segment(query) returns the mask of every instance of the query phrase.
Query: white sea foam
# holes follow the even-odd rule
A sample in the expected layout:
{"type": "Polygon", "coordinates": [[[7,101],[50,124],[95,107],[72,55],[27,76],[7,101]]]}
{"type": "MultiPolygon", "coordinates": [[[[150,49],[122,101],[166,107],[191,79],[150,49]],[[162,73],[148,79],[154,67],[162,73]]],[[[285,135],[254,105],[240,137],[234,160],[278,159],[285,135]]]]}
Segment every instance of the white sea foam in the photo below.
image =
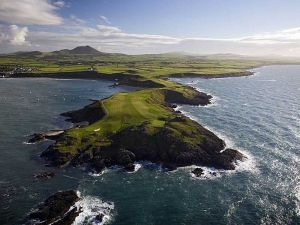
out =
{"type": "Polygon", "coordinates": [[[257,174],[258,172],[259,174],[259,170],[256,164],[256,162],[254,158],[248,151],[241,148],[238,148],[239,152],[241,152],[246,158],[248,158],[243,161],[237,161],[236,166],[235,172],[241,172],[246,171],[257,174]]]}
{"type": "Polygon", "coordinates": [[[255,173],[259,172],[257,167],[256,166],[255,161],[252,155],[246,150],[236,146],[233,140],[228,137],[220,131],[216,131],[215,129],[203,124],[202,123],[198,118],[191,115],[192,114],[183,110],[182,111],[182,106],[177,106],[175,110],[178,110],[186,116],[195,121],[198,122],[204,127],[212,132],[217,136],[223,140],[225,141],[226,147],[220,152],[222,152],[227,148],[239,149],[239,150],[242,154],[246,156],[247,159],[243,160],[245,161],[238,161],[236,164],[236,169],[234,170],[217,170],[213,168],[204,167],[200,167],[204,170],[204,176],[199,178],[202,179],[215,178],[219,177],[224,174],[229,175],[227,174],[232,174],[237,172],[248,171],[252,171],[250,172],[255,173]],[[215,174],[217,175],[213,175],[213,172],[217,173],[215,174]]]}
{"type": "Polygon", "coordinates": [[[179,105],[173,110],[178,111],[179,111],[186,116],[195,121],[197,121],[197,118],[192,115],[188,112],[183,110],[182,107],[184,106],[179,105]]]}
{"type": "Polygon", "coordinates": [[[197,166],[195,165],[183,167],[178,168],[175,172],[181,170],[185,171],[189,173],[193,179],[207,180],[208,179],[215,179],[220,178],[224,176],[229,176],[235,174],[239,172],[243,172],[247,171],[253,173],[257,173],[259,172],[255,164],[255,162],[252,156],[245,151],[241,150],[240,150],[247,158],[246,160],[242,161],[237,161],[235,170],[230,170],[218,169],[211,167],[197,166]],[[203,175],[199,177],[196,177],[191,171],[196,168],[200,168],[203,169],[203,175]]]}
{"type": "Polygon", "coordinates": [[[218,104],[221,98],[217,96],[213,95],[211,95],[212,97],[210,100],[210,104],[205,105],[203,106],[199,105],[198,107],[200,108],[201,107],[209,108],[218,106],[220,104],[218,104]]]}
{"type": "Polygon", "coordinates": [[[253,73],[253,75],[251,76],[247,76],[250,78],[254,76],[257,76],[261,75],[261,72],[257,70],[260,68],[257,68],[249,71],[253,73]]]}
{"type": "Polygon", "coordinates": [[[233,148],[235,147],[235,143],[227,136],[223,133],[214,129],[214,128],[208,126],[203,124],[201,120],[198,118],[192,115],[189,112],[182,110],[182,106],[178,106],[174,109],[179,111],[183,114],[193,120],[201,124],[201,125],[215,134],[225,142],[226,146],[226,148],[233,148]]]}
{"type": "Polygon", "coordinates": [[[207,94],[208,95],[214,96],[211,94],[213,93],[211,93],[208,91],[204,89],[198,87],[194,87],[198,92],[202,92],[207,94]]]}
{"type": "Polygon", "coordinates": [[[79,178],[74,177],[67,175],[62,175],[65,177],[76,180],[79,180],[79,178]]]}
{"type": "Polygon", "coordinates": [[[99,177],[107,173],[109,173],[115,171],[119,171],[123,169],[123,167],[115,165],[110,167],[107,168],[107,167],[99,173],[89,172],[88,174],[91,176],[95,177],[99,177]]]}
{"type": "Polygon", "coordinates": [[[272,79],[268,80],[259,80],[257,81],[268,82],[276,82],[278,80],[272,79]]]}
{"type": "Polygon", "coordinates": [[[24,141],[25,142],[21,142],[26,145],[32,145],[37,143],[31,143],[24,141]]]}
{"type": "Polygon", "coordinates": [[[187,82],[186,85],[188,85],[192,86],[199,83],[200,82],[199,78],[198,80],[194,80],[190,82],[187,82]]]}
{"type": "Polygon", "coordinates": [[[104,174],[105,172],[105,170],[104,170],[99,173],[90,172],[87,174],[94,177],[98,177],[104,174]]]}
{"type": "MultiPolygon", "coordinates": [[[[202,175],[199,177],[198,178],[195,174],[194,175],[191,171],[190,174],[193,179],[198,179],[202,180],[209,179],[216,179],[221,177],[227,172],[224,170],[218,170],[214,168],[210,167],[201,167],[202,170],[203,168],[203,175],[202,175]]],[[[195,166],[190,169],[193,169],[197,168],[199,167],[195,166]]]]}
{"type": "Polygon", "coordinates": [[[89,172],[88,174],[91,176],[95,177],[99,177],[105,174],[113,172],[116,172],[124,169],[124,168],[120,166],[115,165],[107,168],[106,168],[99,173],[89,172]]]}
{"type": "Polygon", "coordinates": [[[205,106],[203,107],[207,107],[218,106],[218,102],[222,99],[221,98],[215,95],[212,95],[211,104],[205,106]]]}
{"type": "Polygon", "coordinates": [[[144,161],[140,161],[136,162],[137,164],[141,165],[141,168],[143,168],[155,170],[161,170],[162,172],[163,168],[162,165],[157,163],[154,163],[150,161],[142,160],[144,161]]]}
{"type": "MultiPolygon", "coordinates": [[[[162,165],[148,161],[138,161],[134,162],[135,170],[130,172],[129,171],[126,173],[135,173],[141,169],[142,168],[152,169],[159,170],[163,170],[162,165]]],[[[88,174],[91,176],[95,177],[99,177],[107,173],[119,171],[124,170],[124,168],[120,166],[116,165],[108,168],[105,168],[101,173],[97,173],[89,172],[88,174]]]]}
{"type": "Polygon", "coordinates": [[[100,199],[90,196],[85,196],[81,197],[81,195],[79,191],[78,194],[81,199],[77,202],[76,202],[74,207],[76,207],[82,211],[76,218],[73,224],[74,225],[83,225],[87,224],[96,225],[103,225],[108,223],[112,221],[113,217],[114,204],[111,202],[105,202],[100,199]],[[96,217],[99,215],[103,215],[102,221],[98,221],[96,217]]]}
{"type": "MultiPolygon", "coordinates": [[[[43,79],[55,80],[60,81],[72,81],[81,80],[85,80],[87,79],[81,78],[63,78],[65,79],[59,78],[40,78],[43,79]]],[[[98,80],[90,79],[88,80],[91,81],[96,81],[98,80]]]]}
{"type": "Polygon", "coordinates": [[[134,165],[135,167],[134,171],[130,172],[127,173],[136,173],[141,167],[142,169],[142,164],[137,162],[135,162],[134,165]]]}
{"type": "Polygon", "coordinates": [[[296,212],[299,217],[300,215],[300,186],[296,187],[295,191],[295,195],[297,200],[296,201],[296,212]]]}

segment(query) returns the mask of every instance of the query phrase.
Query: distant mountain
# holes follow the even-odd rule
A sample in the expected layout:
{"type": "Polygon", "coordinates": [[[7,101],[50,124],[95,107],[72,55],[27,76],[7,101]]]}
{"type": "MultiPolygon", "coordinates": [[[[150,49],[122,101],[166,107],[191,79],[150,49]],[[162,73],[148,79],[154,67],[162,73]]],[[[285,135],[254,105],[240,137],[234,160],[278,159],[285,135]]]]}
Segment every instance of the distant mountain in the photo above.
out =
{"type": "Polygon", "coordinates": [[[299,60],[299,57],[286,57],[274,55],[262,56],[248,56],[228,53],[210,54],[198,54],[186,52],[170,52],[153,54],[128,55],[120,53],[110,53],[102,52],[90,46],[86,45],[87,46],[79,46],[72,49],[63,49],[55,51],[50,52],[30,51],[20,51],[13,53],[4,54],[0,54],[0,56],[10,55],[11,56],[15,56],[23,58],[36,58],[50,60],[54,60],[59,58],[77,60],[89,60],[96,57],[127,57],[131,58],[134,57],[138,57],[142,59],[162,59],[160,60],[169,59],[183,59],[188,60],[192,59],[215,60],[274,60],[299,60]]]}
{"type": "Polygon", "coordinates": [[[74,54],[102,54],[100,53],[104,54],[103,53],[89,46],[79,46],[71,50],[69,50],[69,53],[74,54]]]}
{"type": "Polygon", "coordinates": [[[55,55],[63,56],[74,55],[105,55],[109,53],[107,53],[101,52],[89,46],[78,46],[73,49],[69,50],[70,49],[64,49],[56,51],[51,52],[52,58],[55,55]]]}

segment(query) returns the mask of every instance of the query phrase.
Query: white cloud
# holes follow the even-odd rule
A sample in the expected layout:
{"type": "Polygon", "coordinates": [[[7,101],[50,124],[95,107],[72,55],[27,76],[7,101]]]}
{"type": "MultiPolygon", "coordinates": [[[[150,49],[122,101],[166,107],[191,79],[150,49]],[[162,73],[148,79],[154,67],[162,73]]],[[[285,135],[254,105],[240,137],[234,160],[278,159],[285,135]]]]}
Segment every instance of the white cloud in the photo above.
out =
{"type": "MultiPolygon", "coordinates": [[[[79,20],[73,23],[69,20],[65,20],[65,24],[56,27],[56,31],[51,31],[43,29],[37,29],[34,31],[23,30],[23,37],[21,31],[19,32],[20,36],[15,38],[15,43],[21,43],[26,38],[27,43],[31,43],[31,47],[24,45],[20,46],[18,50],[26,49],[48,51],[56,50],[66,48],[72,48],[79,45],[89,45],[107,52],[118,52],[131,54],[156,53],[179,51],[184,51],[199,54],[229,53],[247,55],[273,55],[300,56],[300,28],[287,29],[276,32],[252,35],[253,36],[230,38],[180,38],[162,35],[138,34],[126,32],[115,26],[105,25],[98,25],[94,27],[87,26],[87,23],[80,23],[80,19],[74,16],[71,20],[74,21],[79,20]]],[[[8,52],[12,50],[4,46],[0,44],[0,52],[8,52]]],[[[0,28],[0,40],[5,36],[0,28]]],[[[9,40],[13,40],[11,34],[9,40]]],[[[12,45],[12,41],[9,41],[10,45],[12,45]]]]}
{"type": "Polygon", "coordinates": [[[65,2],[61,0],[57,0],[59,1],[55,1],[53,4],[58,7],[63,8],[65,6],[65,2]]]}
{"type": "Polygon", "coordinates": [[[287,29],[271,33],[267,33],[254,35],[242,38],[239,40],[240,42],[258,44],[263,44],[261,45],[268,44],[290,44],[298,42],[300,42],[300,27],[295,28],[287,29]]]}
{"type": "Polygon", "coordinates": [[[68,22],[71,22],[71,26],[72,24],[75,25],[77,25],[75,24],[80,25],[86,23],[86,21],[82,19],[81,19],[76,16],[72,14],[70,17],[70,21],[68,22]]]}
{"type": "Polygon", "coordinates": [[[27,27],[23,27],[21,28],[16,25],[11,25],[10,28],[11,35],[10,42],[13,45],[22,45],[26,44],[26,37],[28,33],[28,29],[27,27]]]}
{"type": "MultiPolygon", "coordinates": [[[[0,0],[0,21],[5,22],[10,24],[29,25],[57,25],[62,23],[63,19],[54,12],[59,8],[52,4],[47,0],[18,0],[14,1],[10,0],[0,0]]],[[[59,2],[61,1],[56,1],[59,2]]]]}
{"type": "Polygon", "coordinates": [[[121,33],[121,29],[118,28],[118,27],[103,25],[97,25],[97,26],[101,33],[102,32],[107,34],[116,33],[121,33]]]}
{"type": "Polygon", "coordinates": [[[101,20],[101,21],[105,23],[106,24],[111,24],[110,20],[105,16],[101,15],[99,16],[101,20]]]}
{"type": "Polygon", "coordinates": [[[28,28],[26,27],[19,27],[16,25],[12,25],[8,26],[1,26],[0,29],[0,44],[5,45],[20,46],[29,44],[26,40],[26,38],[28,34],[28,28]]]}

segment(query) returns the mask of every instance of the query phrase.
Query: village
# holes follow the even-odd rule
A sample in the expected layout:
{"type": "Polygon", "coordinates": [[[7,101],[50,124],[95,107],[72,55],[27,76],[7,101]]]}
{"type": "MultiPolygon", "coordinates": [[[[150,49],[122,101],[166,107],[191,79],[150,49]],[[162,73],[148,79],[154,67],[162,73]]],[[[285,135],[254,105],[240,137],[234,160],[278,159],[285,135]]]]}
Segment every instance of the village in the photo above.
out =
{"type": "Polygon", "coordinates": [[[1,65],[0,68],[0,77],[5,78],[5,77],[9,77],[15,74],[24,73],[31,73],[38,70],[37,69],[36,67],[25,67],[18,65],[1,65]]]}

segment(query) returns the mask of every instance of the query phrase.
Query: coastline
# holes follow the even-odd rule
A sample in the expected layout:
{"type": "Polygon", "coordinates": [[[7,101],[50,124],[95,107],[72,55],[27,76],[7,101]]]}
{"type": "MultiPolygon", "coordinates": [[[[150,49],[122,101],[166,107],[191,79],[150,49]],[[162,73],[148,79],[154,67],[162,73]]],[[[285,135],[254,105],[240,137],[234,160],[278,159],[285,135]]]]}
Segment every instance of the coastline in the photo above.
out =
{"type": "MultiPolygon", "coordinates": [[[[88,168],[88,171],[92,171],[94,175],[105,173],[109,167],[114,165],[119,166],[120,169],[129,173],[135,173],[142,165],[141,161],[147,161],[159,165],[162,171],[187,170],[191,175],[191,179],[214,179],[226,174],[230,174],[239,169],[239,163],[245,160],[249,161],[248,155],[244,154],[236,150],[226,148],[226,144],[223,140],[219,138],[220,136],[206,127],[204,127],[197,121],[195,121],[183,112],[178,113],[178,108],[174,108],[174,103],[206,106],[211,104],[212,96],[199,91],[187,85],[188,89],[195,93],[199,94],[206,99],[205,103],[197,101],[193,101],[194,96],[191,98],[178,98],[177,94],[169,96],[162,104],[177,117],[170,119],[176,122],[189,124],[192,123],[191,128],[197,130],[201,126],[200,132],[209,136],[212,141],[217,143],[217,145],[213,145],[206,150],[209,152],[217,146],[217,151],[212,161],[194,161],[189,158],[174,162],[165,161],[160,158],[143,157],[137,156],[137,151],[124,151],[116,156],[110,157],[111,160],[108,164],[95,154],[96,160],[101,159],[99,163],[92,159],[88,159],[86,154],[82,154],[69,158],[67,163],[60,164],[60,158],[62,156],[55,151],[51,152],[53,144],[40,155],[52,165],[61,167],[68,166],[80,166],[84,165],[88,168]],[[192,170],[199,167],[203,169],[203,173],[200,177],[194,174],[192,170]],[[224,154],[224,157],[216,158],[216,156],[224,154]],[[132,152],[136,156],[132,157],[132,152]]],[[[103,119],[108,113],[103,106],[103,101],[112,97],[118,94],[118,92],[110,97],[100,100],[93,101],[93,103],[78,110],[60,114],[75,125],[70,129],[48,132],[41,134],[37,134],[37,137],[42,139],[36,141],[41,141],[45,139],[50,139],[56,141],[54,145],[65,139],[64,136],[68,130],[77,129],[81,129],[81,125],[76,125],[76,123],[81,123],[86,120],[91,124],[103,119]],[[90,110],[94,103],[100,103],[101,107],[90,110]]],[[[115,139],[112,139],[118,141],[118,138],[125,139],[132,137],[133,139],[142,140],[147,134],[140,130],[132,136],[130,129],[115,139]],[[138,136],[140,132],[142,135],[138,136]]],[[[79,221],[82,216],[81,211],[75,211],[76,207],[70,213],[72,220],[79,221]]],[[[105,214],[101,214],[101,219],[110,220],[110,210],[105,214]]],[[[179,139],[170,139],[176,142],[181,149],[182,145],[179,139]]],[[[160,88],[150,86],[148,91],[153,91],[160,88]]],[[[158,140],[165,139],[169,136],[162,135],[158,140]]],[[[49,77],[56,79],[61,79],[57,73],[56,77],[49,77]]],[[[97,214],[89,216],[95,220],[97,214]]],[[[164,90],[163,93],[167,96],[168,91],[164,90]]],[[[80,207],[81,201],[77,205],[80,207]]],[[[109,151],[116,149],[110,148],[109,151]]],[[[194,154],[190,157],[196,157],[194,154]]],[[[70,79],[77,79],[73,77],[70,79]]],[[[84,79],[82,77],[78,79],[84,79]]]]}
{"type": "MultiPolygon", "coordinates": [[[[93,79],[108,80],[112,81],[116,79],[129,78],[134,76],[138,77],[138,75],[134,75],[126,73],[116,73],[110,74],[100,73],[96,71],[82,71],[78,72],[69,72],[47,73],[17,73],[13,75],[4,78],[44,78],[67,79],[93,79]]],[[[171,74],[167,76],[163,76],[162,78],[190,78],[213,79],[217,78],[240,77],[245,77],[249,76],[254,75],[255,72],[248,70],[240,72],[234,73],[207,74],[191,73],[177,73],[171,74]]],[[[256,69],[261,67],[255,67],[256,69]]],[[[250,68],[253,69],[255,68],[250,68]]]]}
{"type": "Polygon", "coordinates": [[[170,78],[192,78],[209,79],[223,78],[236,77],[245,77],[249,76],[254,75],[254,72],[247,70],[246,71],[234,73],[215,74],[206,74],[188,73],[182,73],[174,74],[170,75],[170,78]]]}
{"type": "MultiPolygon", "coordinates": [[[[83,147],[79,154],[61,153],[59,145],[67,140],[68,132],[64,132],[53,138],[57,142],[43,152],[41,156],[55,166],[64,166],[68,165],[77,166],[84,164],[88,166],[91,170],[97,173],[101,173],[106,167],[113,165],[123,166],[128,171],[135,171],[134,162],[146,160],[161,164],[166,168],[172,170],[181,167],[194,165],[212,167],[228,170],[234,170],[236,166],[236,162],[245,160],[247,157],[238,151],[226,148],[225,142],[212,132],[205,128],[182,113],[172,108],[174,104],[185,104],[205,106],[211,104],[211,96],[198,91],[190,86],[174,83],[192,93],[191,96],[187,96],[175,90],[170,90],[165,87],[158,87],[156,81],[152,82],[144,82],[140,83],[136,80],[132,80],[131,74],[124,78],[120,85],[124,83],[128,86],[132,86],[147,87],[141,90],[151,89],[159,92],[159,95],[163,95],[164,100],[158,103],[160,107],[166,107],[172,118],[164,118],[163,121],[168,124],[173,124],[181,123],[188,126],[193,132],[197,132],[200,136],[185,134],[186,138],[191,138],[197,147],[183,141],[184,136],[181,138],[174,136],[173,131],[163,128],[156,129],[160,138],[164,139],[170,135],[172,136],[171,141],[165,148],[170,148],[172,142],[177,143],[174,149],[181,148],[186,148],[188,152],[179,149],[166,158],[159,156],[161,152],[155,153],[156,156],[150,155],[145,150],[135,149],[130,143],[123,144],[127,142],[126,138],[136,139],[138,137],[141,139],[147,139],[145,143],[151,146],[151,142],[156,142],[152,135],[147,134],[143,129],[149,129],[149,125],[135,125],[127,129],[121,130],[111,137],[112,143],[112,147],[104,148],[105,156],[96,154],[94,148],[92,151],[92,156],[81,153],[86,151],[83,147]],[[209,145],[198,142],[204,138],[211,141],[209,145]],[[164,130],[168,132],[164,134],[160,132],[164,130]],[[124,149],[131,149],[124,151],[115,149],[124,149]],[[137,134],[134,130],[138,130],[137,134]]],[[[68,120],[74,123],[78,123],[88,121],[90,125],[99,121],[106,117],[108,112],[104,107],[103,101],[114,97],[118,93],[108,98],[96,101],[80,110],[64,113],[62,115],[69,118],[68,120]]],[[[99,79],[106,79],[108,75],[100,76],[93,71],[89,71],[88,76],[84,73],[68,73],[67,77],[63,76],[63,78],[70,79],[82,78],[89,79],[95,79],[95,75],[99,79]]],[[[41,74],[38,77],[45,77],[49,78],[62,79],[62,74],[41,74]]],[[[123,74],[113,74],[109,79],[118,79],[123,74]]],[[[251,72],[246,72],[239,75],[242,76],[249,76],[254,74],[251,72]]],[[[30,74],[24,77],[37,77],[37,75],[30,74]]],[[[225,74],[224,77],[239,76],[225,74]]],[[[184,132],[181,128],[176,127],[177,131],[184,132]]],[[[82,129],[81,126],[69,129],[82,129]]],[[[152,148],[162,148],[161,146],[152,146],[152,148]]],[[[15,78],[23,77],[25,76],[15,76],[15,78]]],[[[96,128],[97,132],[101,129],[96,128]]],[[[46,135],[37,135],[43,137],[46,135]]],[[[218,77],[222,77],[221,73],[218,77]]],[[[204,75],[200,75],[200,79],[204,75]]]]}

